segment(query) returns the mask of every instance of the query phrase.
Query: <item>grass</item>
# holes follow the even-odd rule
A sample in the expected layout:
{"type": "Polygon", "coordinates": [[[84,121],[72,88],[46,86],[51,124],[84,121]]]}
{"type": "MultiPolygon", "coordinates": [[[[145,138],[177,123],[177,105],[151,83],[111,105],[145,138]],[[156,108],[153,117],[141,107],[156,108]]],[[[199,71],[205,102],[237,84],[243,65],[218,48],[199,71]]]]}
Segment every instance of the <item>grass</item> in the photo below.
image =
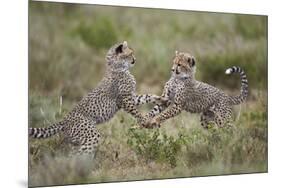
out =
{"type": "Polygon", "coordinates": [[[61,142],[61,138],[58,135],[51,139],[43,140],[30,140],[30,185],[48,185],[120,181],[151,179],[200,176],[244,173],[263,172],[267,172],[267,118],[265,109],[262,103],[250,103],[242,106],[240,119],[235,121],[235,127],[229,128],[206,130],[200,127],[199,118],[197,115],[189,114],[184,112],[178,117],[164,123],[162,128],[153,130],[141,129],[136,129],[132,128],[136,123],[134,119],[129,116],[124,112],[120,112],[110,121],[97,127],[102,132],[103,138],[94,159],[74,158],[70,158],[66,155],[67,151],[61,142]]]}
{"type": "MultiPolygon", "coordinates": [[[[249,82],[249,97],[244,105],[235,107],[234,127],[230,128],[204,130],[200,127],[198,115],[185,113],[165,122],[161,128],[153,130],[135,129],[136,121],[129,115],[122,111],[118,112],[110,121],[98,126],[103,138],[94,159],[83,157],[71,158],[67,156],[68,148],[60,134],[45,140],[30,139],[29,158],[29,186],[88,183],[181,177],[186,177],[242,173],[267,172],[267,18],[259,16],[176,11],[81,5],[40,2],[30,2],[29,41],[29,125],[33,127],[45,127],[61,119],[86,93],[97,85],[104,73],[104,57],[109,47],[116,42],[127,40],[135,51],[137,62],[132,72],[137,79],[137,93],[149,93],[160,94],[164,84],[170,75],[171,62],[175,50],[192,52],[197,60],[197,79],[211,84],[233,95],[238,93],[240,84],[238,76],[224,76],[225,69],[234,65],[241,66],[246,72],[249,82]]],[[[146,113],[152,106],[145,106],[141,110],[146,113]]]]}

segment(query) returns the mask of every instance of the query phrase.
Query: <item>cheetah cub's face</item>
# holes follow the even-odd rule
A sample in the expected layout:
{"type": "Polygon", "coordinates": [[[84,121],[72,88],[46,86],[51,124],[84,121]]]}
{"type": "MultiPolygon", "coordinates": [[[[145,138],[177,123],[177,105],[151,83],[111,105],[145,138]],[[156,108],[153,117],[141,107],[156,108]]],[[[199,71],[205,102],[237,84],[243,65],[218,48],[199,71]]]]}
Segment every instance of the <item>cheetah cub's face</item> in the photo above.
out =
{"type": "Polygon", "coordinates": [[[133,54],[133,50],[132,49],[128,47],[128,45],[126,41],[122,42],[124,43],[116,44],[111,47],[106,56],[107,65],[114,71],[126,71],[135,64],[136,60],[136,59],[133,54]]]}
{"type": "Polygon", "coordinates": [[[176,51],[175,54],[176,52],[174,59],[173,58],[172,75],[175,76],[176,78],[183,79],[189,79],[194,77],[196,71],[195,60],[193,56],[192,56],[188,53],[184,53],[176,51]]]}

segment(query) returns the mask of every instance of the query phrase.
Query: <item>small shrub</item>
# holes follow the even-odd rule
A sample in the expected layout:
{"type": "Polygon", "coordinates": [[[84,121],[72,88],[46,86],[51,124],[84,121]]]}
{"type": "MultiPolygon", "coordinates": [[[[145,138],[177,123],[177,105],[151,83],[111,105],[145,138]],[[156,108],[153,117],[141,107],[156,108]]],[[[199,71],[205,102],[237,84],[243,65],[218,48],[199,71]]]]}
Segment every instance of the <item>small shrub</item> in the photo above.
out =
{"type": "Polygon", "coordinates": [[[160,132],[158,128],[152,131],[143,130],[129,129],[128,135],[129,137],[127,141],[128,145],[140,156],[144,158],[147,162],[153,160],[159,162],[167,162],[172,166],[170,167],[174,167],[177,165],[176,161],[176,157],[180,150],[181,150],[181,146],[184,141],[180,135],[178,138],[171,137],[173,136],[169,136],[164,132],[160,132]]]}

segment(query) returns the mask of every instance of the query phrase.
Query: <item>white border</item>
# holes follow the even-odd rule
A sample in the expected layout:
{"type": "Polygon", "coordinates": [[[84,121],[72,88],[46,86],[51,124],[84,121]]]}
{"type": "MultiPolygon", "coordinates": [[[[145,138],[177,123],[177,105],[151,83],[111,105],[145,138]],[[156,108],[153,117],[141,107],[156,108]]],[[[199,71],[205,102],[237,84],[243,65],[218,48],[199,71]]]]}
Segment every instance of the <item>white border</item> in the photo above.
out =
{"type": "MultiPolygon", "coordinates": [[[[140,187],[159,187],[223,187],[267,187],[273,185],[280,185],[278,178],[280,178],[280,136],[281,138],[279,111],[281,91],[278,81],[280,73],[280,38],[281,32],[280,25],[280,8],[278,1],[270,0],[257,0],[253,1],[237,0],[187,0],[183,1],[177,0],[170,1],[156,0],[85,0],[69,0],[65,2],[73,2],[112,5],[121,5],[143,7],[151,7],[219,12],[228,12],[258,14],[269,14],[269,97],[269,174],[261,174],[224,176],[197,178],[191,178],[171,180],[164,180],[118,183],[96,184],[72,187],[129,187],[133,186],[140,187]]],[[[8,0],[1,2],[0,11],[1,26],[0,33],[1,58],[0,77],[1,99],[0,115],[1,121],[0,126],[1,142],[0,152],[1,171],[0,169],[1,187],[26,187],[27,175],[27,68],[27,30],[28,18],[27,10],[28,8],[27,1],[19,0],[8,0]]]]}

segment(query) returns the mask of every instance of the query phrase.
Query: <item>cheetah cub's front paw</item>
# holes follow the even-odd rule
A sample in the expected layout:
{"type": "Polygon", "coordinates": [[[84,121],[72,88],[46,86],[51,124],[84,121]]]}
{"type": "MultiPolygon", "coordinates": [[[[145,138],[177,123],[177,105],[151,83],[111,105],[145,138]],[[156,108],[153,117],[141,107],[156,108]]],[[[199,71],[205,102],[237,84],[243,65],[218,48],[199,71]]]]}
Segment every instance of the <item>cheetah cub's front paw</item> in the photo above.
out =
{"type": "Polygon", "coordinates": [[[161,105],[166,105],[169,101],[169,99],[161,96],[153,95],[153,98],[156,103],[156,104],[161,105]]]}
{"type": "Polygon", "coordinates": [[[138,122],[138,128],[145,128],[145,126],[149,120],[148,118],[143,118],[139,120],[138,120],[137,124],[138,122]]]}
{"type": "Polygon", "coordinates": [[[149,122],[148,120],[147,123],[143,126],[146,128],[152,129],[153,128],[160,128],[160,123],[159,119],[155,118],[152,118],[149,122]]]}

